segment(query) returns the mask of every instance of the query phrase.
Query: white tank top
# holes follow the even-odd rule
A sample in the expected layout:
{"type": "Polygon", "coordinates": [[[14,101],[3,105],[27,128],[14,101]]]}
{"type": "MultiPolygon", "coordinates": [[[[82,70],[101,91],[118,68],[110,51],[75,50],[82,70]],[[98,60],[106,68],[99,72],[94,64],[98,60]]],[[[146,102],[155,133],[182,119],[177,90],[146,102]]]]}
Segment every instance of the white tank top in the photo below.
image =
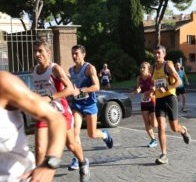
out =
{"type": "MultiPolygon", "coordinates": [[[[52,95],[57,92],[62,91],[64,88],[64,86],[62,82],[54,76],[53,71],[52,72],[53,66],[57,65],[54,63],[52,63],[47,69],[44,73],[40,74],[37,73],[37,67],[40,65],[36,65],[34,68],[32,76],[33,88],[35,92],[42,96],[47,95],[52,95]]],[[[59,111],[59,112],[64,113],[67,111],[71,111],[68,104],[66,99],[64,98],[60,98],[53,100],[51,103],[51,105],[59,111]]]]}
{"type": "Polygon", "coordinates": [[[32,169],[35,165],[35,161],[34,156],[32,152],[31,153],[27,144],[26,136],[24,130],[24,124],[21,112],[20,110],[9,111],[5,109],[0,107],[0,161],[0,182],[15,182],[19,181],[17,178],[22,175],[25,171],[32,169]]]}
{"type": "Polygon", "coordinates": [[[59,91],[64,89],[64,87],[62,83],[56,79],[54,75],[53,74],[52,69],[55,64],[56,63],[52,63],[45,72],[41,74],[37,74],[37,69],[38,65],[36,65],[33,71],[32,78],[33,85],[34,89],[34,91],[40,95],[44,96],[45,95],[51,95],[59,91]]]}

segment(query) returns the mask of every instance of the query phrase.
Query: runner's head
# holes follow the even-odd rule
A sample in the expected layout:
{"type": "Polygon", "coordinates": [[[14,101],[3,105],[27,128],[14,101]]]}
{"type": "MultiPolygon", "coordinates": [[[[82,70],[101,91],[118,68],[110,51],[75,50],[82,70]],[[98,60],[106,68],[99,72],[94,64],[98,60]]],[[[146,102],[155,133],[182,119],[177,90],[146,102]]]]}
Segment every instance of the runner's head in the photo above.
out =
{"type": "Polygon", "coordinates": [[[140,67],[140,73],[144,75],[149,75],[150,73],[150,69],[151,67],[149,63],[147,62],[143,62],[140,67]]]}
{"type": "Polygon", "coordinates": [[[156,47],[155,46],[154,53],[155,62],[163,62],[166,55],[166,50],[164,46],[160,45],[156,47]]]}

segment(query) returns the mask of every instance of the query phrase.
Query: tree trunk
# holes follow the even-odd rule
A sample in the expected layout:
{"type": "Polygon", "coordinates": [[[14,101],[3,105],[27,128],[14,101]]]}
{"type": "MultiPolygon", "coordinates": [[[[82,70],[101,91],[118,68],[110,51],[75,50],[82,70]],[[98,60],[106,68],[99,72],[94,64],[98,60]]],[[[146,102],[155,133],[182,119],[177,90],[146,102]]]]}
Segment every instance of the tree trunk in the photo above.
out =
{"type": "Polygon", "coordinates": [[[157,13],[156,12],[155,25],[155,29],[156,33],[155,31],[156,38],[155,36],[156,42],[155,40],[156,45],[154,46],[157,46],[161,44],[161,23],[165,13],[166,9],[168,5],[168,1],[170,0],[162,0],[158,6],[158,7],[156,11],[157,13]]]}
{"type": "Polygon", "coordinates": [[[20,20],[22,24],[25,31],[27,30],[26,26],[22,18],[20,18],[20,20]]]}
{"type": "Polygon", "coordinates": [[[34,11],[33,9],[34,13],[34,18],[33,19],[32,28],[30,28],[34,30],[38,28],[38,20],[42,10],[43,6],[43,0],[34,0],[34,11]]]}

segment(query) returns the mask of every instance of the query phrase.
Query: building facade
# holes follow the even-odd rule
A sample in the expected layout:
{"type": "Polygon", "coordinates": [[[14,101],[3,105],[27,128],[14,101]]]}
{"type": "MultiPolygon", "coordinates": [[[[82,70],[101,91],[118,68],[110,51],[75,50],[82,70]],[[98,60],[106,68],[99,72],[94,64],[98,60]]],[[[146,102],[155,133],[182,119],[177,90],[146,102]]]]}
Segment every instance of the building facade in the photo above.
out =
{"type": "MultiPolygon", "coordinates": [[[[167,49],[174,50],[180,50],[184,53],[185,57],[184,63],[185,62],[185,67],[189,67],[190,72],[196,72],[196,13],[195,11],[188,15],[182,15],[176,16],[172,18],[173,24],[162,24],[161,27],[161,44],[165,46],[167,49]]],[[[155,45],[155,30],[154,21],[151,19],[147,19],[144,23],[144,27],[145,47],[146,49],[153,50],[153,49],[155,45]]]]}

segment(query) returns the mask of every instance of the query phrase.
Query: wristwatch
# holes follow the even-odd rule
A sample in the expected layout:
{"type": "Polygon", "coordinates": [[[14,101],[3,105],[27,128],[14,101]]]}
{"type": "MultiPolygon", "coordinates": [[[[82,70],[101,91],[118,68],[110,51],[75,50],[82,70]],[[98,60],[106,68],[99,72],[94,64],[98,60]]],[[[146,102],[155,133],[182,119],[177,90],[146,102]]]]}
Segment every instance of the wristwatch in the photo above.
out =
{"type": "Polygon", "coordinates": [[[57,169],[60,165],[61,159],[57,157],[53,156],[46,156],[44,161],[43,164],[45,166],[52,169],[57,169]]]}
{"type": "Polygon", "coordinates": [[[81,88],[79,89],[80,93],[80,94],[84,94],[84,92],[83,88],[81,88]]]}
{"type": "Polygon", "coordinates": [[[46,95],[52,100],[50,101],[54,100],[53,96],[51,95],[46,95]]]}

